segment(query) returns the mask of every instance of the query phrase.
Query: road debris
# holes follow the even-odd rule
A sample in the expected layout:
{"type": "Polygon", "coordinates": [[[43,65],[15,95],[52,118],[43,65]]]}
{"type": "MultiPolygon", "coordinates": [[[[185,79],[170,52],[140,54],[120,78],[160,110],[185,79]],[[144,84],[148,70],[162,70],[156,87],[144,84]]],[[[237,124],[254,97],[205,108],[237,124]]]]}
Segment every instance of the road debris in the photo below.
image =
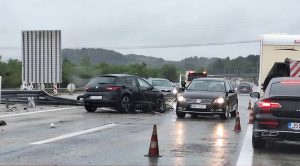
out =
{"type": "Polygon", "coordinates": [[[8,124],[3,120],[0,120],[0,126],[4,126],[8,124]]]}
{"type": "Polygon", "coordinates": [[[50,126],[50,128],[55,128],[55,127],[54,123],[51,123],[50,126]]]}

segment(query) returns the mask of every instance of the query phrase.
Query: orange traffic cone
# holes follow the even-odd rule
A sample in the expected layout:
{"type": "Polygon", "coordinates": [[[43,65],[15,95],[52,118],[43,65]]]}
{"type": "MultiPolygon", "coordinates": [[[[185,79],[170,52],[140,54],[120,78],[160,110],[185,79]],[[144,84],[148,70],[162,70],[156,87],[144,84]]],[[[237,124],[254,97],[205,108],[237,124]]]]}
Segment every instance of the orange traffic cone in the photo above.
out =
{"type": "Polygon", "coordinates": [[[251,110],[251,100],[249,100],[248,109],[249,110],[251,110]]]}
{"type": "Polygon", "coordinates": [[[153,130],[151,139],[150,144],[149,151],[148,155],[145,155],[145,157],[162,157],[159,154],[158,140],[157,135],[157,128],[155,124],[153,127],[153,130]]]}
{"type": "Polygon", "coordinates": [[[241,130],[240,119],[239,112],[237,112],[236,119],[235,127],[234,128],[234,132],[240,132],[241,130]]]}
{"type": "Polygon", "coordinates": [[[248,124],[253,124],[253,117],[254,119],[253,114],[253,110],[251,110],[249,116],[249,120],[248,124]]]}

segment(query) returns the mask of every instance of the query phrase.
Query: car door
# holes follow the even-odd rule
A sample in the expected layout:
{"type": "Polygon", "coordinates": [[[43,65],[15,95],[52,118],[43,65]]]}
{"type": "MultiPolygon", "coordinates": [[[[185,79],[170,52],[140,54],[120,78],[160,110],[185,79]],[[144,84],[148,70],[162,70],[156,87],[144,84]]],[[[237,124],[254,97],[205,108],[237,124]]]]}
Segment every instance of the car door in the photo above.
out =
{"type": "Polygon", "coordinates": [[[232,86],[229,85],[231,84],[227,81],[225,81],[226,91],[226,92],[228,96],[230,110],[233,110],[236,102],[236,97],[237,97],[236,93],[227,93],[231,90],[233,90],[232,86]]]}
{"type": "Polygon", "coordinates": [[[132,100],[136,103],[138,103],[141,99],[142,96],[141,96],[139,88],[138,83],[135,77],[131,77],[131,76],[129,77],[125,77],[124,80],[124,84],[128,90],[131,96],[132,100]]]}
{"type": "Polygon", "coordinates": [[[155,99],[156,99],[154,91],[152,91],[153,88],[152,87],[147,81],[141,78],[137,77],[138,85],[139,83],[140,94],[142,97],[143,102],[146,103],[154,103],[155,99]]]}

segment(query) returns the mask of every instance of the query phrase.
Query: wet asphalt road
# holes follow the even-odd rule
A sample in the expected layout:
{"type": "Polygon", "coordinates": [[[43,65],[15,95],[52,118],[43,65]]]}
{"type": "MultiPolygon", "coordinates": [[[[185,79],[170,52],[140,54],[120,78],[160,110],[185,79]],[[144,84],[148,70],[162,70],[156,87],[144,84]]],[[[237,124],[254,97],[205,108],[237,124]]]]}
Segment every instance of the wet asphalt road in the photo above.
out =
{"type": "MultiPolygon", "coordinates": [[[[242,132],[235,133],[233,130],[235,123],[235,118],[231,118],[227,120],[220,120],[218,116],[210,117],[203,117],[191,118],[188,114],[185,119],[177,119],[174,110],[163,114],[147,114],[143,113],[133,114],[120,114],[110,110],[100,109],[95,113],[87,113],[83,107],[61,106],[39,106],[33,109],[23,110],[23,107],[19,105],[16,111],[10,112],[6,112],[2,105],[0,113],[0,120],[5,120],[8,126],[0,126],[1,141],[0,142],[0,165],[236,165],[238,159],[241,153],[241,149],[245,144],[250,145],[252,141],[244,142],[248,124],[248,117],[249,113],[247,109],[249,99],[248,95],[239,95],[239,110],[241,117],[242,132]],[[148,153],[153,124],[157,124],[158,142],[161,157],[156,159],[145,157],[143,156],[148,153]],[[52,123],[54,124],[54,129],[49,126],[52,123]],[[38,111],[49,111],[50,112],[40,112],[38,111]]],[[[297,163],[300,152],[300,144],[294,144],[270,143],[275,145],[264,150],[252,152],[250,159],[253,165],[297,165],[297,163]]],[[[247,160],[238,163],[242,165],[249,163],[247,160]]]]}

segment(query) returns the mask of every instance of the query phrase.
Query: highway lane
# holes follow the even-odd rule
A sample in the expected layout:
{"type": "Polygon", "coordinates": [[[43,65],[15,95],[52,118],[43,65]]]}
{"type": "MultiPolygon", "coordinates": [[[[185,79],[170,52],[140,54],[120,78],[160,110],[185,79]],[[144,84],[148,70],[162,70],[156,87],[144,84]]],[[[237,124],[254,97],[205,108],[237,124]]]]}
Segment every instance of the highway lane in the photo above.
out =
{"type": "Polygon", "coordinates": [[[164,114],[147,114],[143,113],[135,114],[122,114],[112,111],[98,109],[97,113],[87,113],[83,107],[61,106],[38,106],[38,108],[30,109],[26,111],[21,109],[17,112],[6,112],[0,111],[0,118],[6,121],[8,125],[0,128],[1,132],[0,153],[0,165],[13,165],[24,164],[47,165],[143,165],[200,165],[235,165],[243,142],[243,138],[246,132],[248,113],[248,96],[239,96],[240,101],[239,106],[241,117],[242,132],[238,133],[233,132],[235,119],[231,117],[228,121],[220,120],[218,116],[212,117],[204,117],[192,118],[188,116],[184,119],[177,119],[175,112],[171,111],[164,114]],[[143,156],[148,152],[153,124],[157,124],[158,130],[159,149],[162,157],[155,160],[143,156]],[[24,115],[5,117],[1,117],[3,115],[27,112],[34,112],[73,107],[68,109],[24,115]],[[41,144],[31,144],[40,141],[44,141],[50,139],[55,141],[48,142],[41,144]],[[95,131],[79,134],[87,130],[95,130],[95,131]],[[55,128],[49,127],[50,123],[54,123],[55,128]],[[69,137],[64,136],[75,134],[75,136],[69,137]],[[106,128],[105,126],[115,124],[106,128]],[[63,139],[56,140],[58,137],[63,139]]]}

